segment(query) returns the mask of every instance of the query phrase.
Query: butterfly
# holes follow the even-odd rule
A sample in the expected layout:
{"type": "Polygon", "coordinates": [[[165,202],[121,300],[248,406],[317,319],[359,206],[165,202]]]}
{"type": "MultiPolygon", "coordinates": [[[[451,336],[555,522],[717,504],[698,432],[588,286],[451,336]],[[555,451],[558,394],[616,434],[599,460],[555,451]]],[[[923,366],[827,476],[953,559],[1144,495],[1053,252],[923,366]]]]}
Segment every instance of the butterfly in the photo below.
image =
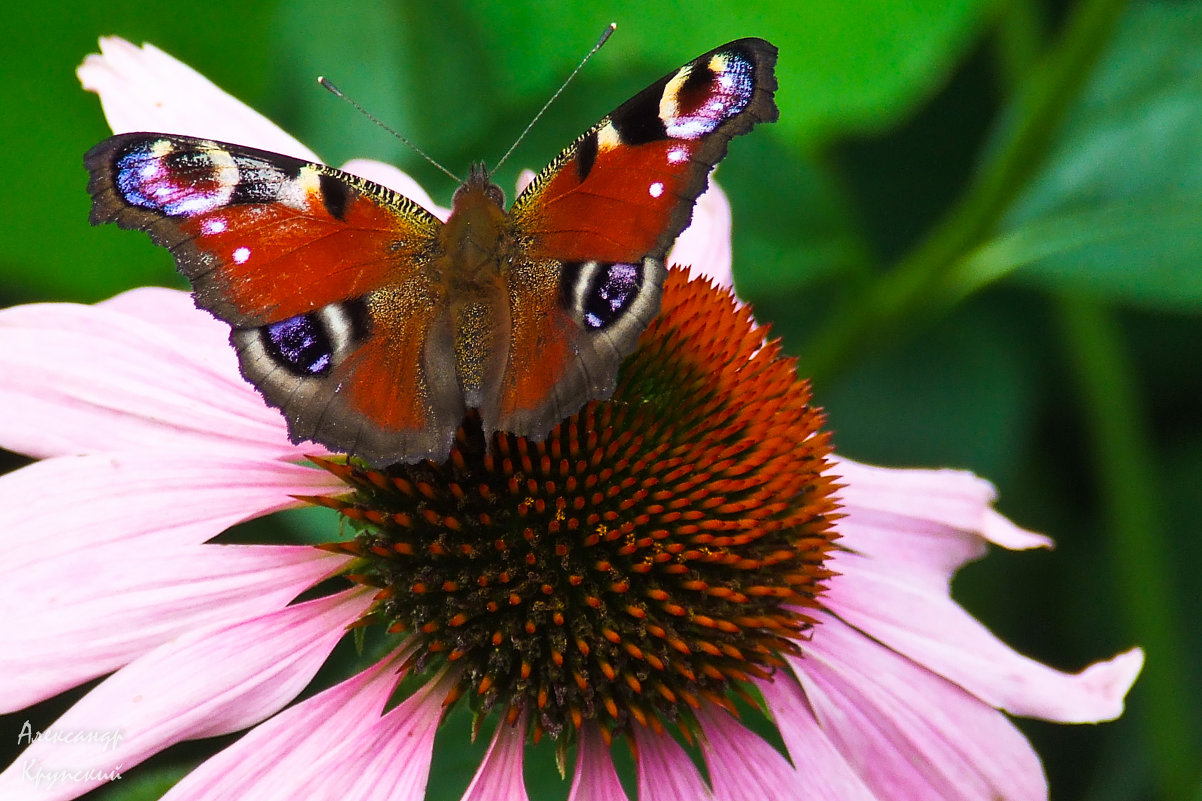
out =
{"type": "Polygon", "coordinates": [[[476,409],[486,436],[502,431],[542,440],[557,423],[591,400],[610,397],[621,364],[659,309],[667,250],[690,221],[694,204],[732,138],[777,117],[774,45],[750,37],[725,44],[690,61],[625,102],[573,142],[523,190],[509,209],[483,164],[474,165],[456,193],[445,224],[414,202],[382,186],[327,166],[240,145],[165,133],[122,133],[99,143],[86,154],[93,222],[140,230],[173,254],[180,272],[190,280],[196,305],[228,324],[242,374],[285,417],[292,442],[312,441],[377,466],[445,459],[468,409],[476,409]]]}

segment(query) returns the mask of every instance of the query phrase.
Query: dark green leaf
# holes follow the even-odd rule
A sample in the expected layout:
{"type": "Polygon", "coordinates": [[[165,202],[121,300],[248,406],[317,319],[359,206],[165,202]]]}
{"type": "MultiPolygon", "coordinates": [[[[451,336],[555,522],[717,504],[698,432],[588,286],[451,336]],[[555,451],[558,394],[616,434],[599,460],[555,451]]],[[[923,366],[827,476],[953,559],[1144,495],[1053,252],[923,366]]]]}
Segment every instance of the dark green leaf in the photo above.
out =
{"type": "Polygon", "coordinates": [[[1017,278],[1061,290],[1070,288],[1100,294],[1114,301],[1198,310],[1202,303],[1202,73],[1202,5],[1188,3],[1145,3],[1132,6],[1110,51],[1091,80],[1042,174],[1008,216],[1007,235],[973,258],[1007,270],[1024,264],[1017,278]]]}

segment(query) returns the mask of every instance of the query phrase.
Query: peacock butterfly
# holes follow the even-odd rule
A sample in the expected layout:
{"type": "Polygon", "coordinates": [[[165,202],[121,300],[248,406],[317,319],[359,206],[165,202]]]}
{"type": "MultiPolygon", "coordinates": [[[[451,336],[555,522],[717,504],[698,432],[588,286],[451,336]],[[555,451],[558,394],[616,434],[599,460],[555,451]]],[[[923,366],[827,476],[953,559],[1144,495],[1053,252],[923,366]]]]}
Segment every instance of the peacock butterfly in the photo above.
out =
{"type": "Polygon", "coordinates": [[[538,439],[588,401],[611,395],[620,365],[658,311],[667,251],[692,217],[692,208],[732,137],[779,116],[773,98],[776,48],[762,39],[732,41],[694,59],[628,100],[573,142],[504,211],[504,197],[483,165],[475,165],[457,193],[445,224],[412,200],[344,171],[253,148],[166,133],[124,133],[100,142],[85,156],[93,202],[90,220],[143,231],[170,252],[193,287],[196,305],[228,323],[243,375],[286,418],[292,442],[313,441],[378,466],[446,457],[467,410],[477,409],[486,435],[499,430],[538,439]]]}

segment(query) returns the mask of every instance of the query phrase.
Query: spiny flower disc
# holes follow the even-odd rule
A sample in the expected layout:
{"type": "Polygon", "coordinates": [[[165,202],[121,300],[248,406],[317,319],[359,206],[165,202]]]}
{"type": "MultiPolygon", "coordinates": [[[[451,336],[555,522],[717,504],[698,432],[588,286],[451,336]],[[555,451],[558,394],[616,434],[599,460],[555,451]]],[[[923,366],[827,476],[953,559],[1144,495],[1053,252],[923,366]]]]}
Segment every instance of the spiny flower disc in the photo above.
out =
{"type": "Polygon", "coordinates": [[[447,462],[371,470],[353,464],[322,463],[354,488],[346,497],[313,499],[358,522],[355,540],[330,546],[361,557],[354,579],[381,588],[372,618],[417,637],[416,670],[448,663],[460,672],[456,695],[473,699],[479,710],[502,709],[511,721],[527,710],[535,732],[557,736],[595,718],[608,734],[636,722],[658,728],[664,720],[691,720],[690,710],[706,700],[726,706],[747,678],[768,676],[809,632],[808,614],[830,573],[823,565],[832,541],[833,483],[826,473],[829,444],[804,382],[728,293],[674,270],[665,285],[662,313],[643,335],[637,352],[627,361],[612,400],[588,404],[539,442],[498,434],[487,447],[478,420],[469,417],[447,462]]]}

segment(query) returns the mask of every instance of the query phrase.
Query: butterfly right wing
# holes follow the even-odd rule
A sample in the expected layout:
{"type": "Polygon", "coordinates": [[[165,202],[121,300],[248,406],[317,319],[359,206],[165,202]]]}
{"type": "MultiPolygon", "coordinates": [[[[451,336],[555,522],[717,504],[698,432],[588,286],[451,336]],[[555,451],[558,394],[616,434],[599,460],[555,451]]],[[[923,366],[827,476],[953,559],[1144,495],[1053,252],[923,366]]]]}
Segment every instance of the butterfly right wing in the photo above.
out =
{"type": "Polygon", "coordinates": [[[499,389],[497,411],[483,414],[485,426],[539,435],[590,399],[607,398],[612,393],[622,360],[633,352],[644,329],[658,313],[667,250],[690,221],[696,199],[706,187],[711,170],[725,155],[732,138],[777,118],[775,64],[778,49],[762,39],[735,40],[695,58],[626,101],[573,143],[527,187],[509,212],[517,237],[528,244],[522,261],[510,267],[509,282],[514,327],[507,372],[499,389]]]}
{"type": "Polygon", "coordinates": [[[192,282],[196,304],[228,323],[244,377],[285,415],[292,441],[311,440],[376,464],[444,457],[466,409],[453,369],[453,332],[446,318],[446,292],[428,272],[441,223],[418,205],[384,187],[328,167],[269,152],[196,138],[156,133],[128,133],[107,139],[87,153],[94,224],[108,222],[143,231],[174,255],[179,270],[192,282]]]}

